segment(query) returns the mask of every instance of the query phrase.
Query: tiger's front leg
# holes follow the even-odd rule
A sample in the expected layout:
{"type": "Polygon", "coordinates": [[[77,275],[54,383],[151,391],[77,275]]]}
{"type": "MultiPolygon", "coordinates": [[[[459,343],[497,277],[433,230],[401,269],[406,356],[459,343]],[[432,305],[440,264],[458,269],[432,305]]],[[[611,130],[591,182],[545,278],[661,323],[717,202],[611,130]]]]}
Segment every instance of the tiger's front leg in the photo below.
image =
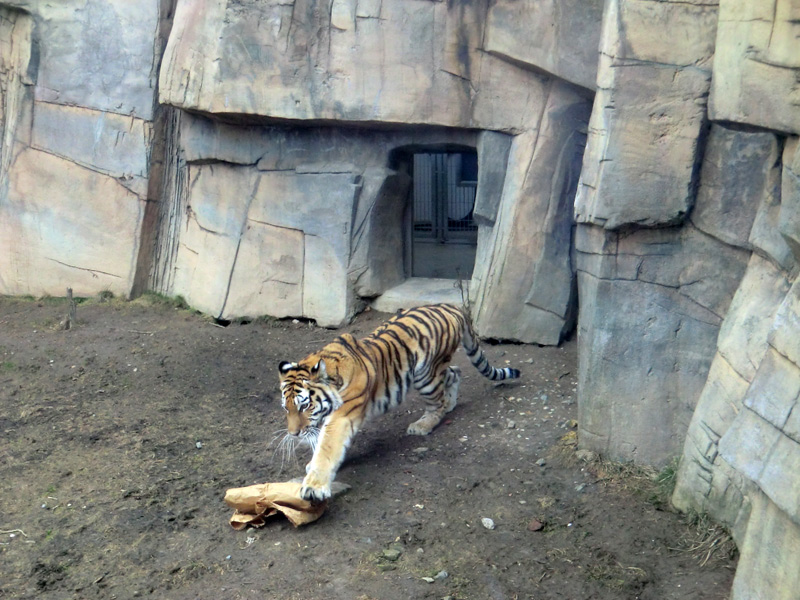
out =
{"type": "Polygon", "coordinates": [[[331,485],[342,462],[353,438],[360,426],[360,421],[354,421],[348,416],[339,416],[335,412],[321,429],[319,442],[312,458],[306,469],[307,473],[303,481],[300,492],[301,497],[305,500],[313,502],[321,502],[331,497],[331,485]]]}

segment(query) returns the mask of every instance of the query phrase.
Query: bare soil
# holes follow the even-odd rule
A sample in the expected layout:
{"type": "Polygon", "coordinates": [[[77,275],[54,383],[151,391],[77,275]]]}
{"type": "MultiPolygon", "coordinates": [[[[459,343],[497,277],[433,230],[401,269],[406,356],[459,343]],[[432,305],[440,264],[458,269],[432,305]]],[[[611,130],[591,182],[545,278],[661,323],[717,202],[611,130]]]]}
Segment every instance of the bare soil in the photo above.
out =
{"type": "MultiPolygon", "coordinates": [[[[521,345],[484,345],[490,359],[498,366],[517,366],[524,372],[520,383],[497,386],[479,376],[460,351],[456,361],[464,372],[459,406],[430,437],[408,437],[403,432],[423,406],[414,394],[395,412],[370,422],[354,443],[338,478],[353,488],[335,499],[321,520],[297,530],[278,517],[261,529],[234,531],[227,522],[232,512],[221,500],[227,488],[302,476],[307,454],[285,464],[269,444],[284,425],[277,387],[279,360],[300,358],[334,338],[337,333],[302,322],[260,320],[223,326],[154,296],[132,302],[91,300],[78,305],[76,326],[66,332],[58,328],[68,309],[63,299],[0,299],[0,598],[341,599],[598,599],[727,599],[736,562],[728,556],[714,557],[704,565],[686,548],[696,531],[653,494],[653,487],[614,477],[574,457],[576,402],[576,343],[571,340],[558,349],[521,345]],[[493,520],[494,530],[483,526],[484,517],[493,520]]],[[[364,336],[388,316],[368,311],[344,330],[364,336]]]]}

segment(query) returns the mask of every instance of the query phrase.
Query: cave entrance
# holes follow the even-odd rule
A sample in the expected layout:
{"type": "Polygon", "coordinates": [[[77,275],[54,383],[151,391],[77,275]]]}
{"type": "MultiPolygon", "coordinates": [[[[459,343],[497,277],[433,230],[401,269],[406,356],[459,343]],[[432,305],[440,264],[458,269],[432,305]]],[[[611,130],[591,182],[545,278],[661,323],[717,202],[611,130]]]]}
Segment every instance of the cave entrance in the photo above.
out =
{"type": "Polygon", "coordinates": [[[410,250],[410,256],[406,256],[407,272],[414,278],[459,279],[467,281],[471,278],[476,256],[478,227],[473,218],[478,176],[478,163],[476,150],[452,152],[414,152],[412,161],[411,224],[408,228],[406,248],[410,250]]]}

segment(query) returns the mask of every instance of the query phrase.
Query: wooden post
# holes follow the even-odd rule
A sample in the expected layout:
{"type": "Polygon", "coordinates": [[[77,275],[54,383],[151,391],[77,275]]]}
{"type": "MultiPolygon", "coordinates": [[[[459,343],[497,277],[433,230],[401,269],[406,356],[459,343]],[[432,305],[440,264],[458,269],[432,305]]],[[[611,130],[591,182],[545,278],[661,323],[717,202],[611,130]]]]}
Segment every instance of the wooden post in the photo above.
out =
{"type": "Polygon", "coordinates": [[[66,296],[69,304],[68,313],[64,320],[61,324],[63,330],[69,330],[72,326],[76,319],[76,304],[73,298],[73,292],[72,288],[67,288],[66,292],[67,292],[66,296]]]}

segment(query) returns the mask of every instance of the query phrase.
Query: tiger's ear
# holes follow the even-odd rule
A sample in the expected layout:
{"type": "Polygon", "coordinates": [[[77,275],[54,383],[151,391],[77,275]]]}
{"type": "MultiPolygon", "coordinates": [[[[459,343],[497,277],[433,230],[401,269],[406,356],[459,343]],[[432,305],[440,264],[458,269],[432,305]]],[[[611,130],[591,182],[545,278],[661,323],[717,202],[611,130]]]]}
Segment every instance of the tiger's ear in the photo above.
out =
{"type": "Polygon", "coordinates": [[[328,378],[325,362],[323,359],[320,359],[318,363],[310,370],[313,375],[318,375],[321,380],[327,380],[328,378]]]}
{"type": "Polygon", "coordinates": [[[287,361],[282,361],[279,365],[279,371],[284,374],[286,373],[296,366],[295,364],[287,361]]]}

